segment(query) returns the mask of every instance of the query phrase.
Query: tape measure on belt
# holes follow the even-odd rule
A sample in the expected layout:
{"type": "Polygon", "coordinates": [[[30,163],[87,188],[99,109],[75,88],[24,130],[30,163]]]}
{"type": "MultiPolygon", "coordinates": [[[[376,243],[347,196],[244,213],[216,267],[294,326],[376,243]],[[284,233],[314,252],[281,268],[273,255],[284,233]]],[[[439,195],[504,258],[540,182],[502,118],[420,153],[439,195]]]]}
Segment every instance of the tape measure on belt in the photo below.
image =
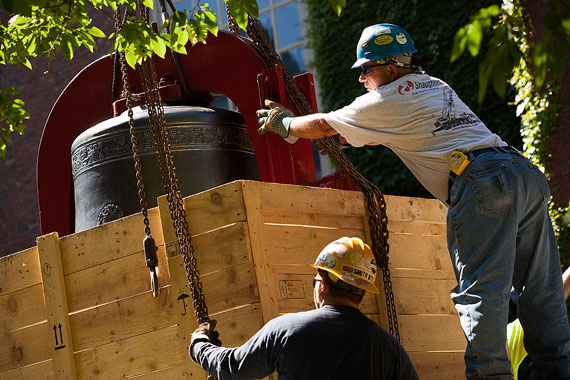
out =
{"type": "Polygon", "coordinates": [[[467,156],[467,155],[460,151],[452,151],[449,156],[447,162],[449,170],[458,176],[460,176],[465,169],[469,164],[471,162],[467,156]]]}

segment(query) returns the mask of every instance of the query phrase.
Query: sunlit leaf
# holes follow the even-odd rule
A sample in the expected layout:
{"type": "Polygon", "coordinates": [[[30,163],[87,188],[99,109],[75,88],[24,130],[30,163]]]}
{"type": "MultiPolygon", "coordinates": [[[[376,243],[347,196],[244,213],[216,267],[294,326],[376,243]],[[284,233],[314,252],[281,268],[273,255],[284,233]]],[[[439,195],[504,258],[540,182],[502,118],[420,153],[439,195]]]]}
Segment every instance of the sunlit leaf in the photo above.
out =
{"type": "Polygon", "coordinates": [[[106,37],[103,31],[102,31],[98,28],[94,26],[87,28],[87,32],[91,35],[95,37],[101,38],[105,38],[106,37]]]}
{"type": "Polygon", "coordinates": [[[342,9],[342,8],[346,7],[346,0],[329,0],[329,3],[330,5],[337,15],[338,16],[340,16],[342,9]]]}

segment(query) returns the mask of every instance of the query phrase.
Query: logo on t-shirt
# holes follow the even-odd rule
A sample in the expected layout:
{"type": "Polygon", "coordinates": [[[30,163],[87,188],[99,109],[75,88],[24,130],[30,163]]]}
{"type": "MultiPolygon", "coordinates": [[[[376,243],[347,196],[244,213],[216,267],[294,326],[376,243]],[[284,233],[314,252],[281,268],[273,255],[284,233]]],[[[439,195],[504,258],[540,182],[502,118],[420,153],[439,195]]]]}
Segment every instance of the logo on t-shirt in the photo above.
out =
{"type": "Polygon", "coordinates": [[[414,89],[414,83],[410,81],[407,81],[405,85],[403,84],[399,85],[398,89],[398,93],[401,95],[403,95],[408,92],[414,89]]]}
{"type": "Polygon", "coordinates": [[[479,122],[477,116],[471,113],[462,113],[456,117],[453,112],[454,108],[453,91],[447,87],[443,87],[443,106],[441,115],[433,125],[437,128],[431,132],[434,136],[437,132],[450,130],[451,129],[467,127],[479,122]]]}

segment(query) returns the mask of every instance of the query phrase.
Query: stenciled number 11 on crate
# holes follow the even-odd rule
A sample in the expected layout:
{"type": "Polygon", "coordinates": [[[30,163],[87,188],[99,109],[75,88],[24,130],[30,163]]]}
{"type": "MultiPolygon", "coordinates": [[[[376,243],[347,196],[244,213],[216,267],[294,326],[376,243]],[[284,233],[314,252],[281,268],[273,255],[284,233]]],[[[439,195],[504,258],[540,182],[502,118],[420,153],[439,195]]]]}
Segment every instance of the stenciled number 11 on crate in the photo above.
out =
{"type": "MultiPolygon", "coordinates": [[[[153,298],[142,245],[144,234],[140,213],[69,236],[60,237],[55,233],[39,237],[36,246],[0,259],[0,379],[118,379],[135,377],[140,380],[155,379],[205,379],[207,374],[188,357],[189,334],[197,327],[182,258],[179,251],[167,203],[163,196],[157,208],[149,210],[149,219],[158,250],[158,296],[153,298]]],[[[311,283],[315,270],[309,266],[325,245],[342,236],[359,237],[369,242],[365,202],[361,192],[247,181],[235,181],[186,198],[184,202],[208,310],[216,324],[225,347],[241,345],[269,320],[284,313],[314,309],[311,283]]],[[[389,224],[390,266],[401,340],[422,379],[460,379],[464,377],[463,357],[465,342],[449,293],[455,281],[446,245],[445,228],[445,207],[437,200],[386,196],[389,224]]],[[[386,303],[382,295],[366,294],[360,310],[387,329],[386,303]]]]}

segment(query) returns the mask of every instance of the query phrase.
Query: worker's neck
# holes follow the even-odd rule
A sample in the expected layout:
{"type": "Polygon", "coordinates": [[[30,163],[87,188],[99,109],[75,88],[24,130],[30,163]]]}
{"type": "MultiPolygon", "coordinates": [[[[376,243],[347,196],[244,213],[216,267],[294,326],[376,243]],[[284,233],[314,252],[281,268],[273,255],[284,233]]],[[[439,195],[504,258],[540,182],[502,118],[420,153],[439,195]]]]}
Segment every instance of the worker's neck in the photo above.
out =
{"type": "Polygon", "coordinates": [[[359,305],[359,304],[346,299],[340,298],[328,298],[324,300],[321,307],[326,305],[333,306],[346,306],[356,308],[358,309],[359,305]]]}

